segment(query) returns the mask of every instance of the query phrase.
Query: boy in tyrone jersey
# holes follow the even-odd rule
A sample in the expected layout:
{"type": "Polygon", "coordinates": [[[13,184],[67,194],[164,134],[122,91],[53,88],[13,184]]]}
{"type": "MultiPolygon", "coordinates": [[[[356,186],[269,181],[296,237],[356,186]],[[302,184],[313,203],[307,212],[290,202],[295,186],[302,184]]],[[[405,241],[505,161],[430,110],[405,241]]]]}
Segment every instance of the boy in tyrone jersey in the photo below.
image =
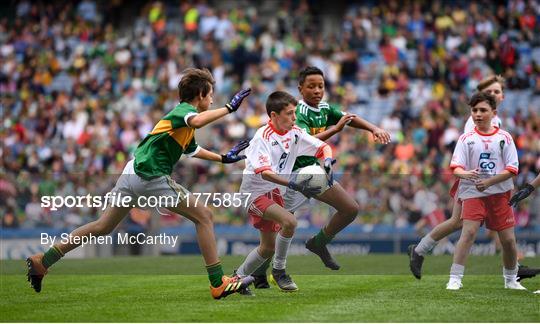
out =
{"type": "Polygon", "coordinates": [[[268,124],[258,129],[246,152],[246,165],[240,190],[244,193],[251,193],[248,203],[247,211],[251,222],[260,232],[260,243],[258,247],[251,251],[237,271],[240,277],[248,276],[274,255],[271,280],[283,291],[296,291],[298,288],[291,278],[285,271],[287,254],[297,223],[295,216],[284,207],[283,195],[286,187],[310,197],[319,194],[322,188],[307,186],[310,178],[298,183],[293,180],[289,181],[297,156],[313,156],[319,158],[324,158],[324,166],[330,186],[333,180],[332,169],[332,150],[327,144],[309,134],[295,125],[297,100],[290,94],[280,91],[276,91],[269,96],[266,103],[266,107],[270,120],[268,124]]]}
{"type": "Polygon", "coordinates": [[[470,100],[471,114],[476,126],[473,131],[461,135],[455,149],[450,166],[460,180],[457,197],[463,201],[463,209],[462,213],[463,225],[461,236],[457,244],[450,272],[450,278],[446,288],[450,290],[457,290],[461,288],[465,265],[468,254],[481,224],[485,222],[487,228],[497,232],[502,246],[503,256],[503,275],[505,282],[505,288],[522,290],[526,289],[517,280],[517,257],[516,242],[514,232],[514,213],[508,204],[513,186],[512,177],[517,174],[519,165],[516,148],[510,134],[505,131],[493,126],[491,122],[496,113],[496,101],[494,97],[485,93],[475,93],[470,100]]]}

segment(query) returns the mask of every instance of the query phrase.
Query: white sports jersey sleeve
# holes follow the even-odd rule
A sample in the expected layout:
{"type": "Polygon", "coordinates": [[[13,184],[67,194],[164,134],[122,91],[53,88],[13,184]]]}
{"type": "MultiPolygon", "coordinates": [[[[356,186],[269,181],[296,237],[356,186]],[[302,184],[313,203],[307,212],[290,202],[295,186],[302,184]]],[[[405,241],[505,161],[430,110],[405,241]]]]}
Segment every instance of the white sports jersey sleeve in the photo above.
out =
{"type": "MultiPolygon", "coordinates": [[[[464,129],[464,132],[465,134],[470,132],[474,130],[475,126],[472,116],[469,116],[469,117],[466,122],[464,129]]],[[[499,128],[502,126],[502,122],[500,118],[498,116],[494,116],[494,118],[492,118],[491,124],[496,127],[499,128]]]]}
{"type": "Polygon", "coordinates": [[[456,145],[451,161],[450,168],[454,169],[460,167],[466,170],[469,164],[467,160],[468,156],[467,148],[465,142],[466,138],[474,135],[474,132],[470,132],[464,134],[460,136],[456,145]]]}
{"type": "Polygon", "coordinates": [[[299,136],[299,140],[298,151],[297,156],[313,156],[318,157],[322,156],[322,150],[326,145],[325,143],[318,139],[310,135],[303,129],[295,128],[293,130],[294,134],[299,136]]]}

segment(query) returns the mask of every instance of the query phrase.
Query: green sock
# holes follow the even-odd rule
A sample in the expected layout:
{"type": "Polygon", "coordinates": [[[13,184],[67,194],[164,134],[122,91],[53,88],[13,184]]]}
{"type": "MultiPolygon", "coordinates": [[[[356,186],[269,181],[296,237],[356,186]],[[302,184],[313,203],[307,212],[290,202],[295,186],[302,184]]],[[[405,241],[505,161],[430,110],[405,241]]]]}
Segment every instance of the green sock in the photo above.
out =
{"type": "Polygon", "coordinates": [[[51,266],[63,257],[64,255],[57,247],[53,246],[47,251],[45,253],[42,260],[42,264],[46,267],[44,268],[48,268],[51,266]]]}
{"type": "Polygon", "coordinates": [[[223,283],[222,281],[222,277],[224,274],[222,267],[220,262],[217,263],[213,265],[207,266],[206,265],[206,269],[208,273],[210,283],[211,283],[212,287],[218,287],[223,283]]]}
{"type": "Polygon", "coordinates": [[[254,271],[252,275],[257,276],[265,276],[270,264],[272,260],[272,258],[269,258],[254,271]]]}
{"type": "Polygon", "coordinates": [[[322,229],[321,229],[317,235],[315,236],[314,240],[317,246],[323,246],[331,242],[334,237],[332,236],[327,236],[322,229]]]}

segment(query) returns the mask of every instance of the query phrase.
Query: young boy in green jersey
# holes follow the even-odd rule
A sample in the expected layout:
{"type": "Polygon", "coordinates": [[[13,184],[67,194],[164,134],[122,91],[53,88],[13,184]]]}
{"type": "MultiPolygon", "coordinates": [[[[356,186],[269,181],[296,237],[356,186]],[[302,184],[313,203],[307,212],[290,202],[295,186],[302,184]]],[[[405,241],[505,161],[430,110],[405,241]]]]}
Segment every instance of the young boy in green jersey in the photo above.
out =
{"type": "MultiPolygon", "coordinates": [[[[144,138],[135,151],[135,158],[127,163],[112,192],[130,198],[132,202],[143,196],[169,197],[173,199],[159,199],[170,203],[161,206],[184,216],[195,223],[199,247],[203,256],[211,285],[210,287],[212,298],[219,299],[239,291],[251,283],[251,277],[241,279],[237,276],[231,277],[225,276],[218,256],[211,212],[207,207],[196,203],[189,191],[174,181],[170,176],[174,166],[182,154],[206,160],[224,163],[233,163],[246,158],[237,154],[249,145],[247,141],[241,142],[226,154],[220,155],[199,147],[194,139],[195,130],[236,111],[244,100],[250,93],[251,89],[243,90],[237,93],[224,108],[209,110],[213,102],[213,94],[214,78],[207,69],[186,69],[178,85],[180,103],[160,120],[149,134],[144,138]]],[[[78,247],[82,237],[101,236],[111,233],[132,208],[117,204],[107,206],[99,219],[76,229],[70,234],[74,239],[67,242],[53,245],[48,251],[31,256],[27,259],[28,279],[36,292],[41,292],[41,283],[49,267],[70,251],[78,247]]]]}
{"type": "MultiPolygon", "coordinates": [[[[378,142],[385,144],[390,143],[390,135],[384,130],[353,114],[347,114],[323,101],[325,86],[323,71],[316,67],[310,66],[305,68],[300,72],[298,89],[302,97],[299,101],[296,110],[296,125],[304,130],[309,134],[324,141],[343,130],[346,125],[353,127],[370,131],[378,142]]],[[[339,183],[335,182],[330,188],[315,198],[335,208],[337,212],[332,215],[328,223],[314,236],[306,242],[306,248],[320,257],[325,266],[333,270],[338,270],[340,267],[330,254],[326,246],[337,234],[354,220],[359,210],[359,205],[342,187],[339,183]]],[[[309,199],[304,194],[288,189],[284,197],[286,210],[294,212],[309,199]]],[[[269,260],[253,274],[255,281],[255,288],[269,288],[266,277],[266,271],[269,265],[269,260]]],[[[308,156],[297,157],[293,170],[293,178],[300,168],[320,163],[316,158],[308,156]]]]}

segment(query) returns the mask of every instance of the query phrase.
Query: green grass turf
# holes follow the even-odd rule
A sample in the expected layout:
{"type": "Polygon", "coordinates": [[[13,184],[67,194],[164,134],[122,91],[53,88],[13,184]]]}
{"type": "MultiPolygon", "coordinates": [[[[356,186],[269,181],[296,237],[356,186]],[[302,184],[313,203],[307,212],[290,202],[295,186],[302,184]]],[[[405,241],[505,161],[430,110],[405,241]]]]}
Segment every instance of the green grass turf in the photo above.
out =
{"type": "MultiPolygon", "coordinates": [[[[343,267],[340,271],[326,270],[315,256],[293,256],[288,260],[290,272],[300,288],[297,293],[282,293],[275,288],[255,291],[256,297],[233,295],[218,301],[211,299],[201,256],[165,257],[120,257],[107,259],[63,260],[51,268],[51,273],[45,278],[42,292],[38,294],[33,292],[26,281],[24,261],[2,261],[0,269],[0,321],[5,322],[82,322],[312,322],[540,322],[540,296],[530,293],[540,288],[540,277],[522,281],[529,291],[512,291],[504,289],[500,271],[500,257],[471,257],[466,272],[463,290],[450,292],[445,290],[451,258],[447,256],[428,257],[425,264],[425,275],[421,281],[414,279],[408,271],[407,257],[403,255],[337,256],[343,267]]],[[[223,266],[229,272],[242,261],[242,257],[224,257],[223,266]]],[[[523,263],[540,268],[540,259],[527,259],[523,263]]]]}

